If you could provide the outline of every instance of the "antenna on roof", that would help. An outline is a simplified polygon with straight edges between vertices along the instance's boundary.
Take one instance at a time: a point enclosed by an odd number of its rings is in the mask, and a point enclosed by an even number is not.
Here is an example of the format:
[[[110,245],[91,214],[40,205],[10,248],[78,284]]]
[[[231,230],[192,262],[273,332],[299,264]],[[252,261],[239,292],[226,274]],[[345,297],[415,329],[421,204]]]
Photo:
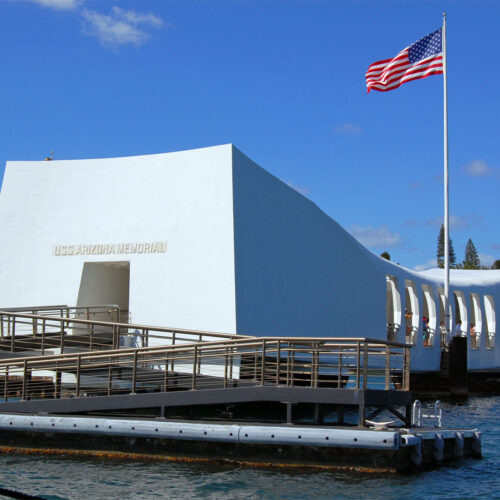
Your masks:
[[[52,161],[54,157],[54,150],[51,150],[50,155],[50,156],[45,158],[45,161]]]

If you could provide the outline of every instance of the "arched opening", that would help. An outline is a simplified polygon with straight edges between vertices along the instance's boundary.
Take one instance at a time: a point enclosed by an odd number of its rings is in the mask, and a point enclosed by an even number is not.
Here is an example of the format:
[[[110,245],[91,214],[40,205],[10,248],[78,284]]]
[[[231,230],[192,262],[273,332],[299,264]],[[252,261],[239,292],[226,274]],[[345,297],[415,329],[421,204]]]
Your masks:
[[[422,285],[423,297],[423,330],[424,346],[429,347],[434,345],[435,334],[436,330],[437,320],[436,304],[431,286],[426,284]]]
[[[445,294],[443,288],[438,288],[439,304],[439,317],[440,325],[439,323],[440,338],[441,348],[446,349],[449,343],[452,325],[452,311],[450,301],[448,301],[448,315],[445,315]]]
[[[470,293],[471,315],[471,323],[469,331],[470,335],[471,343],[471,348],[475,349],[479,348],[480,344],[482,329],[482,313],[481,311],[479,295],[475,293]]]
[[[400,327],[401,319],[401,299],[399,291],[397,277],[388,275],[386,278],[386,311],[387,333],[387,340],[391,341],[395,341]]]
[[[455,291],[453,292],[455,299],[455,336],[459,336],[466,337],[468,328],[467,322],[468,320],[466,302],[464,293],[460,291]]]
[[[419,304],[415,284],[410,280],[405,280],[405,318],[406,340],[407,343],[416,344],[419,321]]]
[[[486,348],[491,350],[494,346],[494,342],[496,329],[496,317],[493,297],[490,295],[486,295],[484,298],[485,315],[486,323]]]

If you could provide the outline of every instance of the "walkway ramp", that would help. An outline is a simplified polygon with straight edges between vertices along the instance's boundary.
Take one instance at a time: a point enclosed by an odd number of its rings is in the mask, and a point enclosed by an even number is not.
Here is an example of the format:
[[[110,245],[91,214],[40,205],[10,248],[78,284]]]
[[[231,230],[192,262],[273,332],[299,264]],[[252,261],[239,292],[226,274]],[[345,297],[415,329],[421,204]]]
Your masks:
[[[292,404],[307,403],[318,405],[353,405],[358,407],[362,425],[365,420],[365,407],[371,405],[381,410],[387,408],[406,422],[408,416],[397,412],[396,406],[408,406],[412,400],[409,390],[409,345],[363,338],[322,338],[270,337],[262,338],[213,334],[189,331],[188,335],[198,340],[189,344],[184,336],[181,344],[114,349],[0,359],[0,412],[17,413],[45,412],[52,413],[81,413],[160,408],[163,413],[168,407],[265,402]],[[131,325],[114,324],[114,333]],[[144,326],[152,331],[164,330]]]
[[[0,310],[0,358],[12,357],[12,353],[19,353],[18,357],[47,354],[51,355],[72,352],[100,351],[131,347],[145,347],[155,345],[174,345],[206,341],[248,338],[247,336],[162,327],[157,327],[119,322],[123,314],[117,305],[83,307],[51,306]]]

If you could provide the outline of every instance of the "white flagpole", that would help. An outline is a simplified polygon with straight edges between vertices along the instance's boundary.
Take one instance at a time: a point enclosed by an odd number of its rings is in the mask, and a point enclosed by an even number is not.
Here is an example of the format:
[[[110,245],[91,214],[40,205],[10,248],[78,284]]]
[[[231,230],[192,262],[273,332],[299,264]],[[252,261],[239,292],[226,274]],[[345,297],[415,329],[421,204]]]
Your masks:
[[[448,170],[448,123],[447,100],[447,62],[446,39],[446,12],[443,15],[442,39],[443,61],[444,106],[444,268],[445,274],[444,285],[445,313],[444,311],[445,327],[448,329],[450,325],[449,310],[449,194],[448,189],[449,185]]]

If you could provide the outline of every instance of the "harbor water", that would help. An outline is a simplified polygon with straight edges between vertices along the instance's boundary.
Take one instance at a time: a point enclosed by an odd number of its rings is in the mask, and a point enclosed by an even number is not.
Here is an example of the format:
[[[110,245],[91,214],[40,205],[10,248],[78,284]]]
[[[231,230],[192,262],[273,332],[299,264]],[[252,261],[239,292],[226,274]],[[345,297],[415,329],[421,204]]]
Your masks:
[[[172,498],[245,499],[264,498],[275,499],[328,498],[383,499],[480,498],[500,498],[500,397],[472,397],[460,402],[443,401],[443,425],[447,427],[478,428],[482,433],[483,460],[467,459],[450,466],[422,473],[406,475],[278,469],[259,469],[215,463],[156,462],[27,455],[0,455],[0,487],[49,499],[135,499]]]

